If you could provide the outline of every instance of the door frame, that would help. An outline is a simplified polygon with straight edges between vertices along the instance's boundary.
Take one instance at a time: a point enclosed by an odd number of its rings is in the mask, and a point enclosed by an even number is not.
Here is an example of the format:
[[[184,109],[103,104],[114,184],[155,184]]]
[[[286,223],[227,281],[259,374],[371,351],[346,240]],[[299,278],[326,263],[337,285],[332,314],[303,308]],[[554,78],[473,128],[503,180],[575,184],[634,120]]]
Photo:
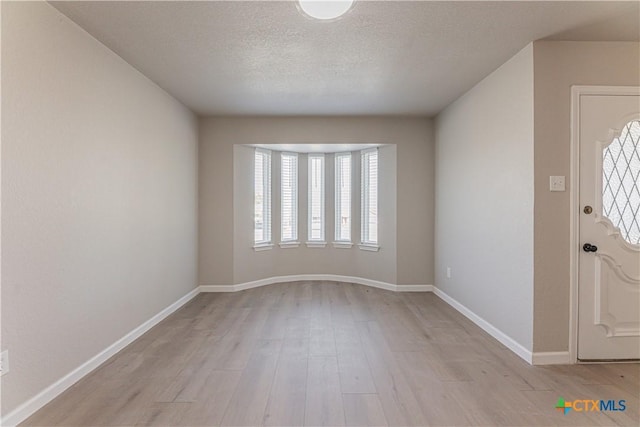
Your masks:
[[[578,315],[579,305],[578,301],[580,242],[580,231],[579,227],[580,217],[580,190],[579,186],[580,180],[580,99],[582,95],[601,96],[609,96],[613,95],[626,96],[640,96],[640,86],[610,86],[572,85],[571,90],[571,149],[570,153],[571,163],[569,192],[570,196],[570,292],[569,333],[569,363],[581,363],[578,359]]]

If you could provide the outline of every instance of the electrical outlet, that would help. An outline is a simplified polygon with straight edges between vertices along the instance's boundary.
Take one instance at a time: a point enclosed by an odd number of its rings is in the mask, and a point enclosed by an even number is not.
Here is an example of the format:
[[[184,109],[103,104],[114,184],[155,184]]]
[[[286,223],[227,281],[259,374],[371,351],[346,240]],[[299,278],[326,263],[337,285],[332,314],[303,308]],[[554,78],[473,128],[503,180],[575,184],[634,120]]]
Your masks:
[[[446,272],[446,276],[449,280],[451,277],[451,267],[447,267]]]
[[[0,354],[0,376],[2,376],[8,373],[9,371],[9,361],[8,350],[6,350],[1,353]]]

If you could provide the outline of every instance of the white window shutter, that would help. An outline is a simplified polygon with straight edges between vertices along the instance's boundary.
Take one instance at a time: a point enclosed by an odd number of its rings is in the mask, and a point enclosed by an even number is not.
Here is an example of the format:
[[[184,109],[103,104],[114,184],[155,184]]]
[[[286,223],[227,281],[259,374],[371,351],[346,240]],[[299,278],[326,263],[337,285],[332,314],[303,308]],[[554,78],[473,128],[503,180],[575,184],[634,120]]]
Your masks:
[[[281,242],[292,242],[298,240],[298,193],[297,189],[298,179],[298,155],[294,153],[281,153]]]
[[[308,216],[308,240],[311,242],[322,242],[325,238],[325,190],[324,155],[310,154],[308,157]]]
[[[361,238],[363,244],[378,245],[378,149],[372,149],[370,150],[365,150],[361,152]]]
[[[351,164],[352,160],[351,153],[339,153],[335,155],[335,242],[351,242],[351,224],[352,220],[351,216],[351,190],[352,186],[351,179]]]
[[[269,150],[256,149],[254,157],[254,243],[258,244],[271,243],[271,154]]]

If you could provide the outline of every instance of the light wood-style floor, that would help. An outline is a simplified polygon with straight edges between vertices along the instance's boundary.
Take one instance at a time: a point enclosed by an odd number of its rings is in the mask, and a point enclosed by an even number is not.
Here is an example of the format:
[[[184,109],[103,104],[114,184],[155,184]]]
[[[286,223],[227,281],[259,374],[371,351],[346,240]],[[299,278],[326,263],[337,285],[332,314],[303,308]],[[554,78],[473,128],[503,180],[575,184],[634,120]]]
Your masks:
[[[231,294],[201,294],[26,421],[27,426],[153,425],[178,426],[321,426],[532,425],[639,425],[640,364],[622,364],[531,367],[431,293],[394,293],[353,284],[329,282],[299,282],[264,287]],[[554,407],[559,397],[574,399],[626,399],[626,412],[559,413]]]

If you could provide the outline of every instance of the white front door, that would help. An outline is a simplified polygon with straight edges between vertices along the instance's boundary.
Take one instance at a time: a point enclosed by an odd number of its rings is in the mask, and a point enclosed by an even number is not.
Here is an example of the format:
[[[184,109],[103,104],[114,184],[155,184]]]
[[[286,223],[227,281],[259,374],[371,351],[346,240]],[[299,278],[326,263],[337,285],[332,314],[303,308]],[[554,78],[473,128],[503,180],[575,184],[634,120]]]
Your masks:
[[[613,360],[640,359],[640,109],[640,91],[630,90],[625,95],[581,94],[579,101],[579,200],[580,218],[579,225],[578,330],[578,360]]]

